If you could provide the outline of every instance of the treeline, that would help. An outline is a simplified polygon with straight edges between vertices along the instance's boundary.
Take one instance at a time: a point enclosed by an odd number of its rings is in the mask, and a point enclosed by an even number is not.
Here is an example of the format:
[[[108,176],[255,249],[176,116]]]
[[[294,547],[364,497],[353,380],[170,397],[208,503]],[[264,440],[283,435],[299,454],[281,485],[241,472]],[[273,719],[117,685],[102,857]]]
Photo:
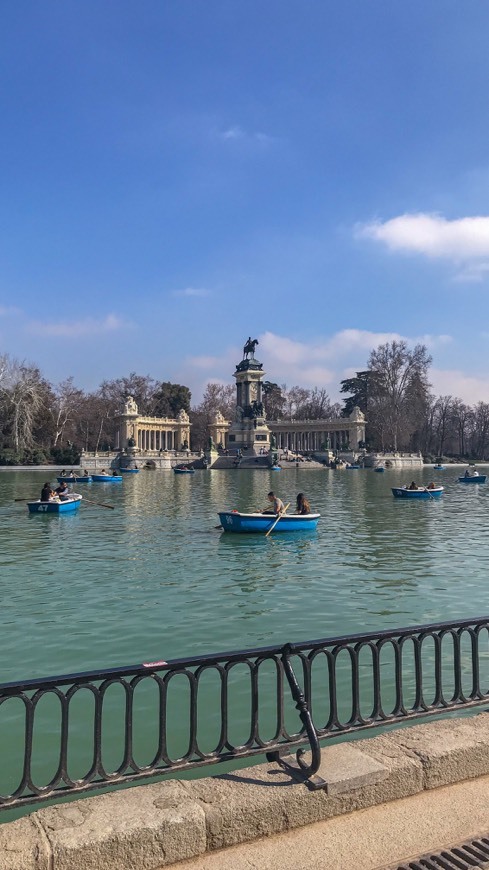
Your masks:
[[[420,451],[426,456],[455,456],[482,460],[489,457],[489,404],[481,401],[472,407],[452,395],[434,396],[429,381],[429,370],[432,360],[425,346],[420,344],[410,351],[405,341],[394,341],[380,346],[371,352],[366,371],[356,372],[356,377],[341,381],[341,392],[349,395],[344,401],[343,415],[347,417],[356,404],[363,412],[368,422],[366,429],[366,447],[379,450]]]
[[[191,422],[191,447],[199,451],[207,444],[210,426],[218,409],[228,421],[235,414],[235,386],[209,383],[199,404],[192,406],[190,389],[184,385],[157,381],[150,376],[131,373],[126,377],[103,381],[95,392],[87,392],[77,387],[71,376],[57,384],[49,383],[36,366],[20,362],[6,355],[0,355],[0,464],[41,464],[47,462],[76,464],[82,450],[101,451],[113,448],[116,442],[117,416],[129,394],[133,396],[142,416],[175,417],[181,409],[189,413]],[[363,411],[367,420],[366,447],[378,450],[419,451],[428,456],[454,455],[466,458],[483,459],[489,457],[489,404],[480,401],[472,408],[456,396],[433,396],[429,380],[429,370],[432,360],[425,346],[421,344],[410,350],[404,341],[394,341],[379,346],[371,352],[366,369],[341,382],[341,392],[346,396],[342,404],[332,402],[324,389],[281,385],[268,381],[263,384],[264,404],[268,420],[327,420],[349,415],[356,405]]]

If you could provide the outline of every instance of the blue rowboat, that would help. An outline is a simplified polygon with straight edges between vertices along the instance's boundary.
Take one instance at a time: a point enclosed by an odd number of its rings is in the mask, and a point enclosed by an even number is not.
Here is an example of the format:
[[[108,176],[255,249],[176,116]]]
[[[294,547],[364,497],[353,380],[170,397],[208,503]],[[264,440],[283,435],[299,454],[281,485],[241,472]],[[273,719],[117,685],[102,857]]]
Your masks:
[[[445,470],[445,466],[441,465],[442,464],[438,464],[433,466],[434,470],[441,471],[441,470]]]
[[[412,490],[404,486],[405,487],[392,488],[392,492],[395,498],[414,499],[428,499],[441,497],[444,490],[444,486],[439,486],[432,488],[426,488],[422,487]]]
[[[122,473],[130,473],[134,474],[139,473],[139,469],[137,468],[121,468],[118,470]]]
[[[65,482],[69,484],[72,483],[88,483],[92,481],[92,477],[89,475],[87,476],[68,476],[58,477],[57,479],[59,483]]]
[[[92,482],[103,482],[107,483],[108,482],[113,483],[118,482],[122,482],[122,475],[107,475],[100,474],[102,475],[92,474]]]
[[[219,513],[220,524],[225,532],[247,533],[251,532],[266,533],[271,529],[277,518],[274,514],[250,513],[241,513],[237,511],[227,511]],[[298,515],[288,514],[281,516],[272,533],[310,530],[316,529],[320,516],[317,512],[305,515]]]
[[[385,467],[383,466],[378,466],[374,468],[374,471],[378,473],[382,473],[385,472]]]
[[[37,500],[27,502],[27,505],[29,513],[44,514],[56,514],[76,511],[79,508],[82,496],[78,494],[73,494],[68,498],[57,500],[43,501]]]
[[[173,470],[175,474],[194,474],[195,472],[194,468],[182,467],[183,468],[178,467],[174,467]]]
[[[346,469],[349,470],[354,470],[359,469],[362,467],[358,464],[354,463],[352,464],[350,464],[346,465]]]
[[[476,474],[472,474],[467,476],[462,476],[458,478],[459,482],[464,483],[485,483],[488,476],[484,475]]]
[[[273,471],[281,471],[281,466],[271,466],[270,470]]]

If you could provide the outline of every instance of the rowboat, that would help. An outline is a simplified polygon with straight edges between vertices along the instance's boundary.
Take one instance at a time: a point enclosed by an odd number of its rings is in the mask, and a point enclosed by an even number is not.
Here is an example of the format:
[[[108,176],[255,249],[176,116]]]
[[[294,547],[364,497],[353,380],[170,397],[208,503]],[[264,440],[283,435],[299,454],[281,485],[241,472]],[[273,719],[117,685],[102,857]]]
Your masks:
[[[139,469],[137,468],[121,468],[118,470],[122,473],[130,473],[135,474],[139,472]]]
[[[351,463],[353,464],[347,464],[346,466],[346,470],[354,470],[359,469],[362,467],[360,465],[356,463]]]
[[[414,499],[428,499],[441,497],[444,490],[444,486],[437,486],[432,488],[420,487],[416,489],[410,489],[405,486],[391,489],[395,498]]]
[[[445,470],[445,466],[444,466],[440,464],[437,464],[433,466],[434,470],[441,471],[441,470]]]
[[[79,483],[88,483],[92,481],[92,476],[88,475],[86,476],[64,476],[56,477],[59,483],[65,482],[69,484],[74,482]]]
[[[192,468],[186,467],[182,467],[174,466],[173,470],[175,474],[194,474],[195,472],[196,471]]]
[[[284,514],[276,523],[277,517],[273,514],[251,513],[241,513],[237,511],[225,511],[219,513],[220,524],[225,532],[234,532],[241,533],[258,532],[265,533],[269,531],[275,522],[274,532],[285,532],[311,530],[316,529],[320,516],[317,512],[304,515]]]
[[[102,474],[98,475],[93,473],[92,478],[92,482],[109,482],[113,483],[118,482],[122,482],[122,475],[114,475]]]
[[[385,467],[383,466],[378,466],[374,468],[374,471],[378,473],[382,473],[385,472]]]
[[[27,502],[28,511],[31,513],[36,513],[40,514],[53,513],[57,514],[76,511],[79,508],[82,497],[80,494],[72,494],[69,498],[61,499],[52,499],[48,501],[35,500]]]
[[[482,475],[478,473],[473,473],[466,476],[461,476],[458,478],[459,482],[464,483],[485,483],[486,481],[487,475]]]
[[[271,466],[270,469],[272,471],[281,471],[281,466],[273,465],[275,466]]]

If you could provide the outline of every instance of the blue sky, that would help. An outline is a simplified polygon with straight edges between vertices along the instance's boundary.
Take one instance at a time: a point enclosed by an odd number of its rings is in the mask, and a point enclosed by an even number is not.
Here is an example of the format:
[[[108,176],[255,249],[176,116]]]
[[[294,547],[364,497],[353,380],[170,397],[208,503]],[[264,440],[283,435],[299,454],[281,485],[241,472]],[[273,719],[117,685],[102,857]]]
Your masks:
[[[79,386],[92,390],[104,379],[135,372],[190,385],[196,402],[207,380],[229,382],[248,334],[260,340],[257,354],[271,379],[290,385],[323,386],[336,398],[340,379],[365,366],[370,349],[395,336],[426,341],[434,358],[432,377],[435,392],[489,401],[489,114],[486,106],[489,87],[489,4],[483,0],[341,0],[192,0],[83,0],[15,0],[0,9],[1,118],[0,277],[0,351],[34,363],[55,383],[72,374]]]

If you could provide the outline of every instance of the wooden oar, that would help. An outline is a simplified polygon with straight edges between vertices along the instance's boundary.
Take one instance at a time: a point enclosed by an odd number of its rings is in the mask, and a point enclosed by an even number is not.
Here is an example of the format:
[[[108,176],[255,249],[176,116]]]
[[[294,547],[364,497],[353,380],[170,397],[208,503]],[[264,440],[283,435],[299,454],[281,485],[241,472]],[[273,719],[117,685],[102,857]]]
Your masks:
[[[82,498],[83,501],[88,503],[91,504],[103,507],[109,509],[114,510],[115,508],[114,506],[103,503],[101,503],[87,499],[84,495]]]
[[[283,512],[280,513],[275,521],[269,530],[266,532],[265,537],[269,536],[277,524],[281,517],[285,514],[287,510],[290,505],[290,503],[288,503],[284,509]]]

